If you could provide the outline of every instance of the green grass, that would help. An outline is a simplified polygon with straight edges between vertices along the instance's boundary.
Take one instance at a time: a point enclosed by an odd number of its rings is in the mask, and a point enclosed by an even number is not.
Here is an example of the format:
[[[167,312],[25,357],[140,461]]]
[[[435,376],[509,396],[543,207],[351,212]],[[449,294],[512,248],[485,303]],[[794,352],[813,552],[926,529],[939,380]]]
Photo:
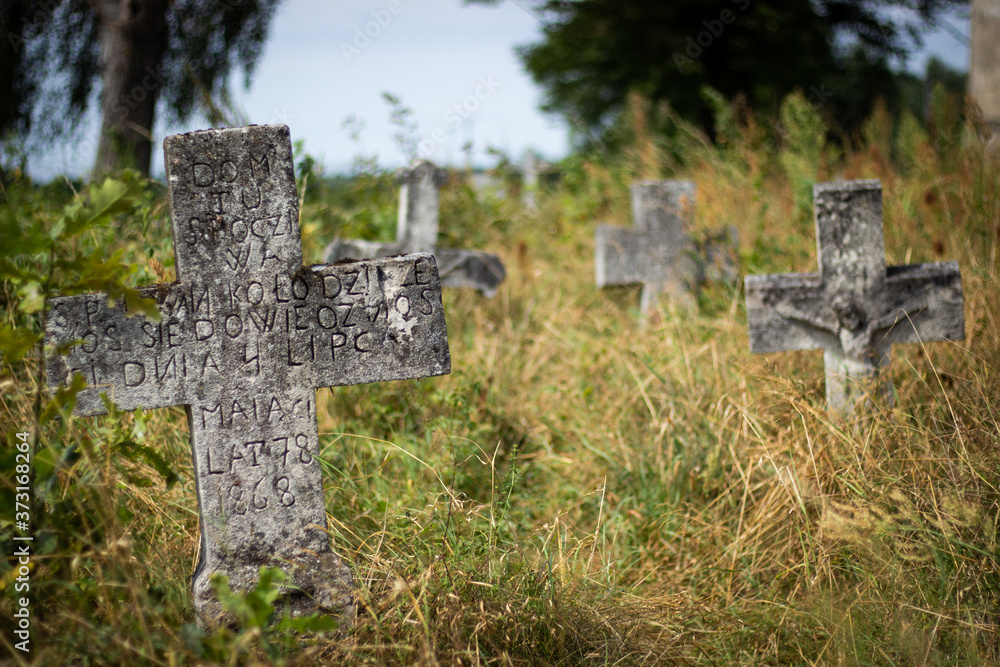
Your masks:
[[[952,144],[891,118],[873,117],[869,140],[809,154],[810,117],[777,135],[779,151],[752,117],[718,150],[697,137],[678,147],[636,131],[635,146],[621,156],[571,157],[562,183],[541,193],[537,211],[497,196],[476,200],[461,173],[453,173],[442,195],[442,235],[451,242],[501,254],[509,276],[494,300],[461,290],[444,293],[453,366],[450,377],[318,391],[320,437],[332,542],[354,569],[360,612],[355,626],[318,635],[265,624],[205,637],[193,627],[189,584],[198,545],[197,507],[184,412],[178,408],[45,424],[39,446],[56,466],[39,521],[39,555],[33,569],[34,661],[40,664],[198,664],[202,662],[407,665],[654,665],[994,665],[1000,663],[1000,283],[1000,162],[967,125],[951,132]],[[750,355],[740,285],[710,285],[694,304],[666,304],[644,329],[637,325],[638,289],[596,290],[593,285],[593,234],[596,223],[630,224],[627,184],[637,176],[691,177],[698,184],[696,228],[738,227],[743,274],[816,269],[811,213],[800,202],[803,179],[879,178],[883,181],[888,263],[959,260],[966,296],[966,339],[961,343],[898,346],[886,375],[896,390],[892,406],[877,398],[862,419],[847,422],[826,411],[820,352]],[[347,188],[308,184],[301,216],[307,263],[337,233],[380,237],[394,226],[395,190],[374,176]],[[162,195],[112,230],[97,230],[77,244],[115,242],[136,267],[135,284],[173,279]],[[32,354],[3,368],[0,410],[4,434],[33,423],[40,362]],[[5,185],[6,205],[22,215],[50,221],[66,192],[45,194],[22,182]],[[2,323],[30,331],[38,320],[18,309],[17,285],[6,282]],[[169,488],[149,458],[121,453],[126,439],[154,448],[180,479]],[[9,548],[9,510],[0,519],[0,541]],[[0,603],[5,619],[14,611],[9,594]],[[13,571],[9,560],[0,571],[6,586]]]

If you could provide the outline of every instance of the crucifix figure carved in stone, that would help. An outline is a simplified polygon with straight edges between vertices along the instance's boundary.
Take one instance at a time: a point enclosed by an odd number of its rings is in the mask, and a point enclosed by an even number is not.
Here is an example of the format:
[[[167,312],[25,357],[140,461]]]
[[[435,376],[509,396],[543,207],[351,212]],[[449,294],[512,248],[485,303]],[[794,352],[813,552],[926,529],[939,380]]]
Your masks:
[[[824,349],[827,400],[832,408],[849,412],[857,401],[869,388],[879,369],[888,364],[893,344],[964,339],[963,299],[960,270],[956,262],[886,267],[884,255],[881,186],[877,180],[821,183],[814,186],[814,203],[819,265],[819,273],[746,276],[745,282],[750,349],[756,353],[811,349]]]

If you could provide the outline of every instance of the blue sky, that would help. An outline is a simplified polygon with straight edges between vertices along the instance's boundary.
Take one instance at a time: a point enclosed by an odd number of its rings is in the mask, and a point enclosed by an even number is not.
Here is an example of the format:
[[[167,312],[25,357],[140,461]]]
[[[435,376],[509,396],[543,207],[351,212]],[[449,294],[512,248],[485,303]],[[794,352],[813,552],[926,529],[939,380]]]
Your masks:
[[[395,142],[383,91],[397,95],[414,113],[423,155],[440,164],[464,164],[463,145],[472,141],[474,164],[493,164],[485,151],[492,145],[517,159],[530,147],[551,160],[566,155],[569,133],[563,123],[538,111],[542,93],[524,72],[514,52],[515,46],[537,41],[541,26],[531,14],[509,0],[492,7],[465,5],[456,0],[284,0],[272,24],[269,39],[249,90],[242,88],[242,77],[234,77],[234,96],[238,108],[251,123],[284,123],[290,126],[293,140],[303,139],[307,150],[331,172],[344,171],[358,154],[376,155],[380,166],[393,167],[405,162]],[[74,143],[50,149],[32,164],[32,175],[44,180],[63,173],[78,175],[91,167],[96,149],[98,118],[91,113]],[[966,69],[969,49],[941,28],[928,36],[924,50],[911,57],[907,68],[920,73],[932,53],[954,67]],[[153,174],[162,177],[162,137],[206,126],[197,120],[184,127],[167,127],[162,121],[156,126]],[[364,123],[358,142],[353,142],[342,122],[352,114]],[[949,23],[960,33],[968,36],[968,20],[950,16]]]

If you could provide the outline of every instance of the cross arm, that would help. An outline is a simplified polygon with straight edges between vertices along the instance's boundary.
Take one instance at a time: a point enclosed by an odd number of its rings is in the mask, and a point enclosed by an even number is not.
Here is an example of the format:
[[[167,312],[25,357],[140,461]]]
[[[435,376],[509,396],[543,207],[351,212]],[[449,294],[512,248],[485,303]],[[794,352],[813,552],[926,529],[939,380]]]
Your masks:
[[[885,288],[887,310],[874,327],[879,334],[878,346],[897,343],[928,341],[964,340],[964,318],[963,295],[960,270],[956,261],[946,262],[888,267]]]
[[[104,393],[121,409],[168,407],[185,403],[187,398],[187,384],[185,380],[189,366],[193,372],[196,361],[190,353],[190,344],[204,330],[209,302],[204,291],[173,283],[139,288],[141,297],[156,299],[162,318],[158,323],[140,315],[128,317],[123,299],[109,307],[107,294],[97,293],[53,298],[47,315],[45,341],[49,350],[80,340],[62,355],[54,354],[46,359],[47,382],[51,390],[66,383],[74,372],[82,373],[88,385],[77,396],[75,413],[84,417],[106,413],[99,394]]]
[[[498,288],[505,278],[506,274],[504,266],[498,256],[486,252],[455,249],[436,248],[433,253],[437,262],[440,282],[443,287],[469,288],[480,290],[487,297],[495,296]],[[402,243],[386,243],[358,240],[338,240],[330,243],[324,251],[324,261],[329,265],[348,259],[358,260],[399,255],[405,252]]]
[[[599,225],[596,230],[595,266],[597,287],[601,288],[610,285],[619,285],[639,283],[656,283],[665,284],[671,280],[693,280],[697,273],[697,265],[693,256],[694,246],[682,232],[662,229],[647,231],[603,225]]]
[[[392,256],[404,253],[402,244],[397,242],[391,243],[386,243],[374,241],[336,239],[323,250],[323,261],[327,264],[333,264],[348,259],[358,260]]]
[[[438,248],[434,253],[439,266],[441,286],[478,289],[486,297],[494,297],[498,288],[505,278],[505,269],[499,257],[493,254],[477,251]]]
[[[838,323],[823,296],[822,281],[819,274],[772,274],[745,276],[746,303],[751,353],[760,353],[827,348],[840,346],[836,334]]]
[[[287,330],[287,371],[292,377],[301,373],[300,383],[322,387],[418,378],[450,373],[451,364],[439,277],[434,256],[428,252],[319,266],[304,270],[292,278],[289,288],[278,295],[285,300],[283,325]]]

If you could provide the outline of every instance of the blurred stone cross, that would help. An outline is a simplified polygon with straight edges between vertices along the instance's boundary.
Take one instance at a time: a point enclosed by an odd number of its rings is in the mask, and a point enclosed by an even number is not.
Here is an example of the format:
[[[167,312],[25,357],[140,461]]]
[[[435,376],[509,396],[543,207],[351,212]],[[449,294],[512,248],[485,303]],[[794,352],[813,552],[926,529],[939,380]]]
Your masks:
[[[525,153],[523,160],[522,167],[523,180],[522,181],[522,200],[525,207],[531,210],[537,210],[536,196],[538,188],[540,165],[539,159],[535,152],[529,149]]]
[[[964,339],[963,297],[960,270],[956,262],[885,267],[881,188],[878,180],[816,184],[813,190],[818,251],[819,273],[746,276],[745,284],[750,347],[754,353],[823,348],[826,372],[826,394],[830,407],[848,413],[869,388],[879,369],[889,363],[892,344]]]
[[[122,410],[185,405],[190,430],[201,527],[200,559],[193,578],[194,606],[202,626],[228,622],[209,582],[215,572],[226,574],[233,591],[245,591],[256,584],[261,566],[280,566],[289,576],[276,608],[298,615],[322,610],[353,614],[352,573],[331,550],[320,465],[315,389],[323,387],[441,375],[450,372],[450,357],[439,283],[433,255],[421,254],[328,266],[303,267],[289,129],[280,125],[204,131],[168,137],[164,144],[178,282],[141,287],[141,296],[156,300],[161,320],[127,316],[122,300],[111,306],[103,293],[54,298],[47,316],[46,341],[50,347],[83,341],[46,361],[49,386],[56,389],[80,372],[88,385],[77,395],[76,412],[84,416],[104,413],[102,393]]]
[[[418,252],[434,253],[438,265],[441,285],[445,287],[477,288],[484,296],[493,297],[505,276],[505,268],[496,255],[476,251],[438,248],[437,243],[439,220],[439,190],[445,180],[445,172],[426,160],[417,160],[412,165],[397,172],[397,177],[401,184],[397,225],[397,238],[393,244],[359,240],[334,240],[324,251],[324,261],[333,264],[342,260],[392,256],[403,253]]]
[[[700,248],[688,234],[693,219],[695,199],[695,183],[688,181],[664,181],[646,180],[633,183],[631,191],[634,226],[630,229],[599,224],[596,231],[595,258],[596,283],[599,288],[612,285],[643,284],[639,310],[644,321],[650,315],[661,293],[682,294],[695,290],[705,279],[735,279],[736,265],[732,257],[735,240],[735,231],[726,231],[710,239]]]

